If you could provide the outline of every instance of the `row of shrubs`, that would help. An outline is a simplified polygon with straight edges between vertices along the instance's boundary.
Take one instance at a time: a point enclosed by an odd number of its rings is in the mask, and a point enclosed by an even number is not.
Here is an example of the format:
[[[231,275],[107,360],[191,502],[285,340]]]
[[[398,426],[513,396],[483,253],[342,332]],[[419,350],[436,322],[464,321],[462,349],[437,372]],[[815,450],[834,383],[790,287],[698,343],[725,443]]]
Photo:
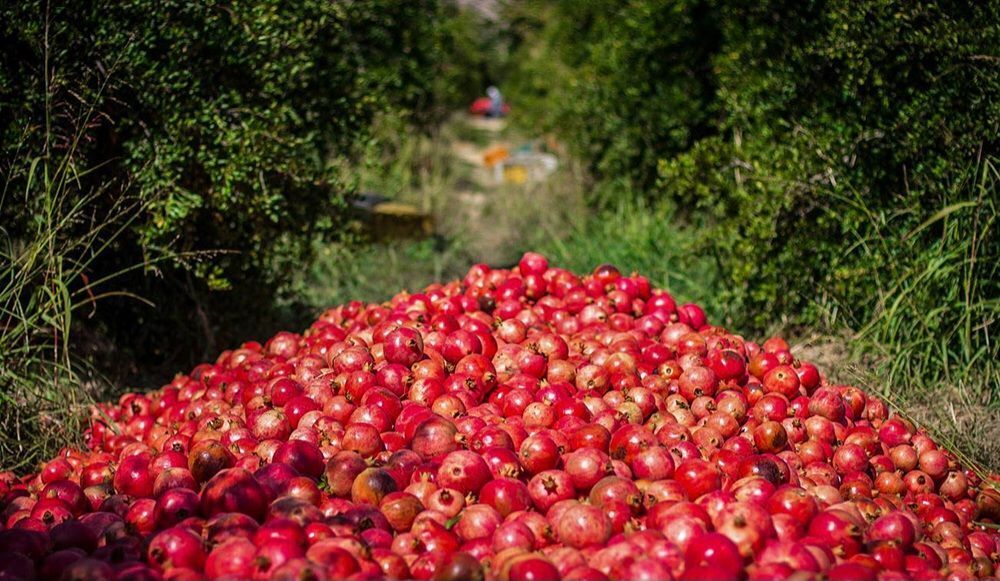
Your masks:
[[[845,325],[891,350],[900,377],[935,380],[974,370],[997,374],[1000,297],[997,149],[1000,126],[999,4],[973,1],[831,0],[638,0],[627,2],[525,1],[511,7],[512,54],[508,91],[528,123],[558,131],[597,177],[591,202],[599,208],[614,207],[624,191],[649,203],[661,217],[685,222],[697,236],[692,251],[712,258],[719,275],[720,302],[731,324],[750,333],[789,316],[791,323]]]
[[[95,384],[78,376],[87,362],[116,381],[152,382],[247,338],[272,332],[278,312],[275,307],[290,278],[308,265],[318,239],[351,240],[346,208],[355,185],[350,166],[366,149],[384,118],[418,128],[431,127],[440,116],[481,91],[483,70],[470,17],[447,0],[332,2],[326,0],[213,2],[194,0],[84,0],[76,1],[17,0],[0,3],[0,325],[0,421],[0,463],[7,466],[30,461],[38,446],[58,445],[61,427],[92,394],[79,391]],[[310,319],[313,313],[292,311],[291,318]]]

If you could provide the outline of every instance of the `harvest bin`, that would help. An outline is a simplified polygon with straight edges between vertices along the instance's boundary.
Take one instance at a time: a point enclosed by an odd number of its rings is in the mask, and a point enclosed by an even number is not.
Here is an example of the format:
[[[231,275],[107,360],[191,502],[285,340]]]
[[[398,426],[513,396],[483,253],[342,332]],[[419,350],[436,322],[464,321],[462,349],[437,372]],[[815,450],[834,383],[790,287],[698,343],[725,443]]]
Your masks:
[[[355,218],[364,224],[371,237],[378,241],[387,241],[412,238],[420,238],[432,235],[434,231],[433,216],[411,204],[393,201],[377,193],[367,192],[361,194],[352,202]]]

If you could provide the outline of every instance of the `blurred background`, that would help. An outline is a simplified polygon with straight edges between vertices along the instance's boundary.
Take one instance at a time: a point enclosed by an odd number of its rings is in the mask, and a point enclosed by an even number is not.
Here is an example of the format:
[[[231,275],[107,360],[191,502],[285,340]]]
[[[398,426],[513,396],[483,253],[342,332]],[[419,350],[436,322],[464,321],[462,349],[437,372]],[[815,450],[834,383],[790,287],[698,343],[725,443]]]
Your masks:
[[[284,1],[17,0],[0,5],[0,465],[23,468],[66,443],[87,403],[135,388],[154,388],[228,347],[306,325],[326,307],[351,300],[375,301],[464,273],[475,262],[507,267],[528,249],[546,253],[554,264],[584,272],[606,262],[645,274],[680,298],[704,305],[712,321],[750,336],[784,333],[834,378],[879,392],[971,458],[1000,469],[1000,352],[996,335],[1000,313],[997,146],[1000,123],[1000,6],[997,2],[873,0],[644,0]]]

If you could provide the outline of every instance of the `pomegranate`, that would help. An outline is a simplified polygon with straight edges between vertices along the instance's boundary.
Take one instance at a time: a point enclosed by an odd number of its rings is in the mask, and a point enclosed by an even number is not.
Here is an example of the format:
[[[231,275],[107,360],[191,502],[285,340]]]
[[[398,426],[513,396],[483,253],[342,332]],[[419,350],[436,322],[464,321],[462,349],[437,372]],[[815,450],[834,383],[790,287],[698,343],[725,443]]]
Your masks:
[[[758,344],[710,324],[700,306],[678,302],[645,278],[604,264],[582,277],[553,266],[542,255],[527,253],[512,270],[474,265],[464,278],[370,304],[355,301],[329,309],[302,334],[282,332],[263,344],[249,341],[145,394],[127,393],[116,402],[97,404],[85,437],[89,450],[64,449],[28,476],[0,473],[0,578],[259,579],[731,579],[966,579],[995,576],[1000,537],[991,525],[1000,522],[997,477],[975,473],[879,398],[854,386],[832,384],[777,336]]]

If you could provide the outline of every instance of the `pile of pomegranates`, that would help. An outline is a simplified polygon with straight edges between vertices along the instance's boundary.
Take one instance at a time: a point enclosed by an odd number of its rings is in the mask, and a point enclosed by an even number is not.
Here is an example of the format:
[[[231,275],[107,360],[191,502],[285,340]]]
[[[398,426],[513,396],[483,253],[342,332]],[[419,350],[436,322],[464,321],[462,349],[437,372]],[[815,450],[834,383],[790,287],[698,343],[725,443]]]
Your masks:
[[[977,475],[882,401],[856,387],[828,383],[813,364],[795,359],[784,339],[772,338],[758,344],[707,323],[703,310],[605,264],[586,277],[550,266],[544,257],[530,252],[510,271],[475,265],[461,281],[432,285],[419,294],[400,293],[385,304],[351,303],[328,310],[302,335],[281,331],[265,344],[247,343],[149,393],[130,393],[94,411],[84,450],[66,449],[31,476],[0,475],[0,579],[483,579],[525,580],[676,579],[959,579],[993,577],[1000,562],[1000,493],[993,478]]]

